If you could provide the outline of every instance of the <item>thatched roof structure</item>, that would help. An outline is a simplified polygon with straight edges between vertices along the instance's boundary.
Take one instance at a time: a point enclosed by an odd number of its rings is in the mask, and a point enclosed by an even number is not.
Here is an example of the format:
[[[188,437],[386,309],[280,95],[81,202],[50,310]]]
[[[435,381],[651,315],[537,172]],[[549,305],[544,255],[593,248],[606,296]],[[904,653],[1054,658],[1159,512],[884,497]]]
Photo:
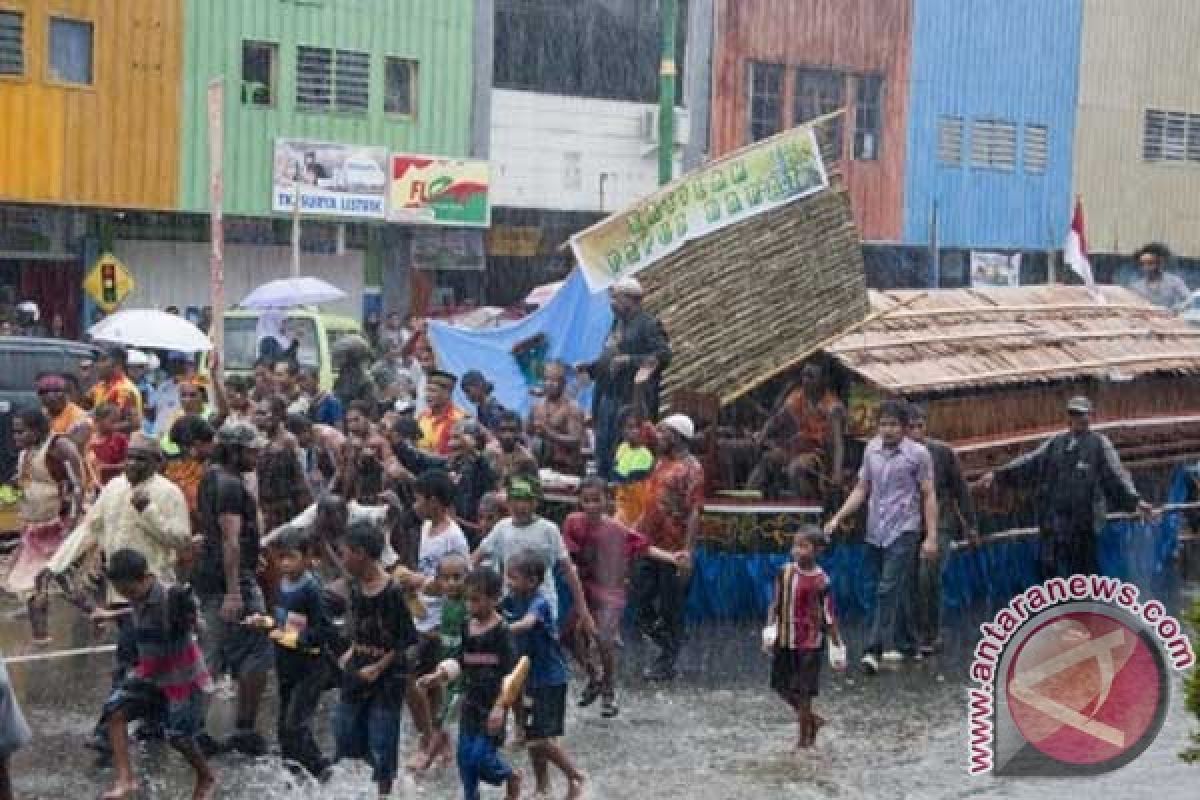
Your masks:
[[[664,378],[665,398],[678,389],[712,394],[727,404],[810,356],[832,337],[866,318],[868,307],[861,243],[846,191],[836,182],[831,188],[696,240],[638,274],[647,291],[646,307],[663,321],[670,335],[674,359]]]
[[[870,292],[871,320],[824,348],[840,363],[883,392],[909,397],[934,395],[964,389],[979,390],[1013,385],[1091,380],[1125,380],[1148,375],[1200,375],[1200,332],[1170,312],[1151,306],[1129,290],[1115,287],[1099,287],[1107,302],[1099,305],[1082,286],[1043,286],[1008,289]]]

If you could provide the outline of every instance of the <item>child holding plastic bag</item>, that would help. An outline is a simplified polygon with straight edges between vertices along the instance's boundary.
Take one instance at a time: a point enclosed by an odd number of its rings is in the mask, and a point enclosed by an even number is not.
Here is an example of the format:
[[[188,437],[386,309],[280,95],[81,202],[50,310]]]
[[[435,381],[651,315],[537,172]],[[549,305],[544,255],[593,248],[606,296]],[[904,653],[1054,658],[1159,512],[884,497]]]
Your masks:
[[[792,562],[784,565],[776,580],[775,590],[763,635],[763,650],[772,656],[770,685],[796,713],[798,729],[797,748],[813,747],[818,730],[826,721],[812,711],[812,699],[817,695],[822,657],[827,633],[829,640],[829,656],[832,666],[841,672],[846,666],[845,648],[837,628],[829,577],[816,562],[816,548],[825,539],[816,528],[805,528],[796,534],[791,552]]]

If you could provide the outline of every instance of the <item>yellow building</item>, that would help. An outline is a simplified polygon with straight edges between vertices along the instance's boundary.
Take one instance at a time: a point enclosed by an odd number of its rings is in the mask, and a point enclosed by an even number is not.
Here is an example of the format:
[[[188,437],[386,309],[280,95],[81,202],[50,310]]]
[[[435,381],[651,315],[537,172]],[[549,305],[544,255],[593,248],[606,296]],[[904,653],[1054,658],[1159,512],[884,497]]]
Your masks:
[[[1162,240],[1183,256],[1200,257],[1200,80],[1200,53],[1194,33],[1200,29],[1200,3],[1195,0],[1085,0],[1075,157],[1075,189],[1085,205],[1089,244],[1092,253],[1130,253],[1148,241]]]
[[[0,0],[0,202],[31,203],[123,209],[171,209],[177,205],[183,0]]]

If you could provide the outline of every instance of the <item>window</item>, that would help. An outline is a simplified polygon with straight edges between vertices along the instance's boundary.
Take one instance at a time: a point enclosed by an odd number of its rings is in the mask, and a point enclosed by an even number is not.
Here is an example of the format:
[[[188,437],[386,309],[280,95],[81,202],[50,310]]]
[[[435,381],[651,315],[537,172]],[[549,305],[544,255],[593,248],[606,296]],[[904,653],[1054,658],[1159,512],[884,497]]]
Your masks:
[[[1200,163],[1200,115],[1174,111],[1146,110],[1144,120],[1143,143],[1143,159],[1148,162],[1167,163],[1178,163],[1187,162]]]
[[[749,97],[750,133],[751,141],[758,141],[778,133],[782,128],[782,105],[784,68],[779,65],[751,62],[749,73]]]
[[[0,75],[19,76],[24,75],[24,16],[21,12],[0,10]]]
[[[869,161],[878,160],[881,143],[883,89],[884,81],[882,76],[871,75],[858,78],[855,109],[854,160]]]
[[[846,77],[844,73],[829,70],[799,69],[796,74],[794,124],[803,124],[844,107]],[[843,118],[838,116],[830,126],[830,133],[835,153],[840,157],[843,152]]]
[[[385,92],[384,109],[386,113],[408,116],[416,116],[417,79],[417,61],[392,57],[387,57],[385,61]]]
[[[274,105],[275,95],[278,45],[272,43],[254,42],[243,42],[241,99],[244,105],[269,107]]]
[[[369,89],[370,55],[364,52],[300,46],[297,51],[297,85],[296,104],[300,111],[324,111],[333,110],[350,113],[365,113],[369,103]]]
[[[1017,136],[1016,127],[1013,123],[994,120],[977,120],[973,125],[971,145],[971,164],[976,168],[1004,171],[1013,171],[1016,167],[1016,142]]]
[[[77,20],[58,17],[51,17],[49,21],[49,63],[51,80],[64,83],[83,85],[91,85],[93,81],[93,43],[94,25],[89,21]]]
[[[964,123],[961,117],[944,116],[940,118],[938,125],[937,155],[939,163],[945,166],[956,167],[961,167],[963,163],[963,145]]]
[[[365,52],[341,50],[337,50],[335,61],[335,107],[337,111],[351,113],[365,113],[368,109],[369,93],[370,54]]]
[[[297,51],[297,80],[296,101],[297,109],[305,111],[326,111],[332,106],[332,53],[331,49],[300,46]]]
[[[1025,126],[1024,149],[1024,169],[1027,174],[1036,175],[1046,174],[1048,162],[1048,128],[1043,125],[1030,124]]]

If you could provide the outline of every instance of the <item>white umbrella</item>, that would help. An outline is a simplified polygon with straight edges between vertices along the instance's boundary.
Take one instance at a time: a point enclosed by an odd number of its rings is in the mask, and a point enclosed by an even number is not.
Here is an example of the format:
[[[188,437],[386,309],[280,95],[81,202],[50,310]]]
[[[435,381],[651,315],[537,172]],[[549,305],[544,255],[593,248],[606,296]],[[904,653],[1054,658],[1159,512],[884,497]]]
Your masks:
[[[550,302],[553,298],[561,289],[566,281],[559,281],[535,287],[525,298],[524,303],[527,305],[535,306],[540,308]]]
[[[304,305],[315,305],[340,300],[346,297],[345,292],[320,279],[308,276],[275,280],[262,285],[255,289],[242,301],[241,307],[251,309],[273,309],[288,308]]]
[[[88,332],[95,341],[120,344],[141,348],[172,350],[186,353],[205,352],[213,349],[212,343],[204,332],[183,317],[156,310],[138,309],[114,313],[90,328]]]

